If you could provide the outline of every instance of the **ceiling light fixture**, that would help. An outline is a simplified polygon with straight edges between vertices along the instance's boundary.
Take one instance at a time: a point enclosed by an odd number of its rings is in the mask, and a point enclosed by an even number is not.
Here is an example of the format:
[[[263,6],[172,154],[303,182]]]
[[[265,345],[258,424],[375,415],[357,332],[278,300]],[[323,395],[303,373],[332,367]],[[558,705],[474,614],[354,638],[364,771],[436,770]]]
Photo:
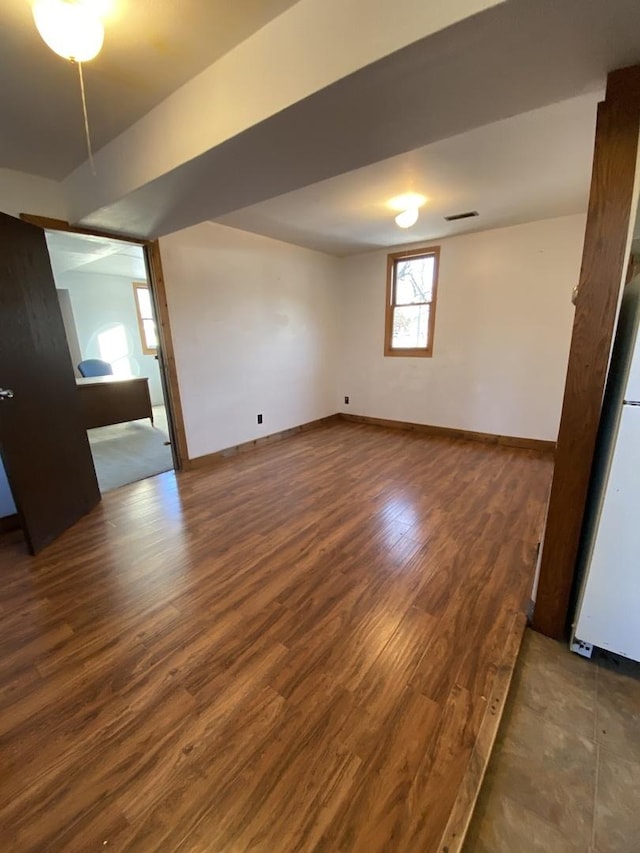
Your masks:
[[[387,204],[388,207],[399,212],[395,217],[395,221],[398,226],[405,229],[414,226],[418,219],[420,207],[425,204],[427,200],[425,196],[415,193],[406,193],[390,200]]]
[[[82,63],[94,59],[102,49],[104,38],[104,26],[101,15],[108,9],[104,3],[97,3],[90,0],[35,0],[33,7],[33,16],[36,27],[43,40],[56,54],[78,65],[81,94],[88,154],[92,170],[95,174],[88,119],[82,67]]]
[[[405,229],[413,226],[417,221],[419,217],[419,209],[416,207],[410,207],[396,215],[395,221],[398,226]]]
[[[79,63],[88,61],[96,57],[102,48],[104,38],[104,26],[102,21],[90,5],[82,0],[36,0],[33,7],[34,20],[39,33],[46,44],[56,53],[66,59]]]

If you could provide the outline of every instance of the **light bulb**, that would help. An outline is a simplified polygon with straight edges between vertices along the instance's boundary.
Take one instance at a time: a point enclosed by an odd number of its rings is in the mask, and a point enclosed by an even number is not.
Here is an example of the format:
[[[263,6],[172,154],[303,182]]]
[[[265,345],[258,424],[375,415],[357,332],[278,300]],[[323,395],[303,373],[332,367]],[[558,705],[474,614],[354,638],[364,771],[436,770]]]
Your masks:
[[[419,211],[417,207],[410,207],[400,213],[395,217],[395,221],[398,226],[402,228],[410,228],[417,222],[419,215]]]
[[[36,0],[33,7],[33,15],[36,26],[45,43],[56,53],[64,58],[84,63],[94,58],[102,47],[104,36],[104,26],[98,15],[80,0]]]

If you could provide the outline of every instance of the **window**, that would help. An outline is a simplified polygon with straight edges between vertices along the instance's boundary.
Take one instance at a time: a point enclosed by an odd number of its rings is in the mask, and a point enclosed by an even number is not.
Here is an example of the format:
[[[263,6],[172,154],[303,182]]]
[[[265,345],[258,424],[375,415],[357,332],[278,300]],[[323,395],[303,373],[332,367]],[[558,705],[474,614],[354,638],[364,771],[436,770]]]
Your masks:
[[[133,285],[137,315],[141,339],[143,353],[149,355],[156,355],[158,348],[157,330],[153,310],[150,291],[147,283],[141,282],[134,282]]]
[[[97,338],[101,359],[110,363],[115,376],[131,377],[132,373],[130,358],[130,347],[126,327],[122,324],[112,324],[98,333]]]
[[[426,249],[414,250],[388,255],[385,343],[385,356],[432,357],[433,350],[439,253],[439,246]]]

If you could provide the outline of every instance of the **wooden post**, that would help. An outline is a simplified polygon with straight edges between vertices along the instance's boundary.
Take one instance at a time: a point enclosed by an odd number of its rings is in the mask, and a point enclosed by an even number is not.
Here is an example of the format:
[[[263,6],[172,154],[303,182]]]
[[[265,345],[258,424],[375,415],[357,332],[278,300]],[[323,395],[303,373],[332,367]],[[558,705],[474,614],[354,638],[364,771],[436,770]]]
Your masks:
[[[556,458],[533,622],[533,627],[551,637],[562,638],[566,631],[579,542],[619,301],[627,270],[631,221],[633,211],[640,126],[640,65],[612,72],[608,77],[606,99],[599,105],[591,186],[582,262]]]

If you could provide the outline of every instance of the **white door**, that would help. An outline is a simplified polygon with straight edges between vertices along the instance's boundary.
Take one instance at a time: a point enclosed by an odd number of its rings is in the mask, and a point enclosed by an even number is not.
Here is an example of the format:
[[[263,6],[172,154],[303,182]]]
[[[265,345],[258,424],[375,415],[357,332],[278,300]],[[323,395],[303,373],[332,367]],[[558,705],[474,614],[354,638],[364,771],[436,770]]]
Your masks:
[[[624,406],[591,561],[589,566],[575,632],[577,639],[640,661],[640,407]]]

